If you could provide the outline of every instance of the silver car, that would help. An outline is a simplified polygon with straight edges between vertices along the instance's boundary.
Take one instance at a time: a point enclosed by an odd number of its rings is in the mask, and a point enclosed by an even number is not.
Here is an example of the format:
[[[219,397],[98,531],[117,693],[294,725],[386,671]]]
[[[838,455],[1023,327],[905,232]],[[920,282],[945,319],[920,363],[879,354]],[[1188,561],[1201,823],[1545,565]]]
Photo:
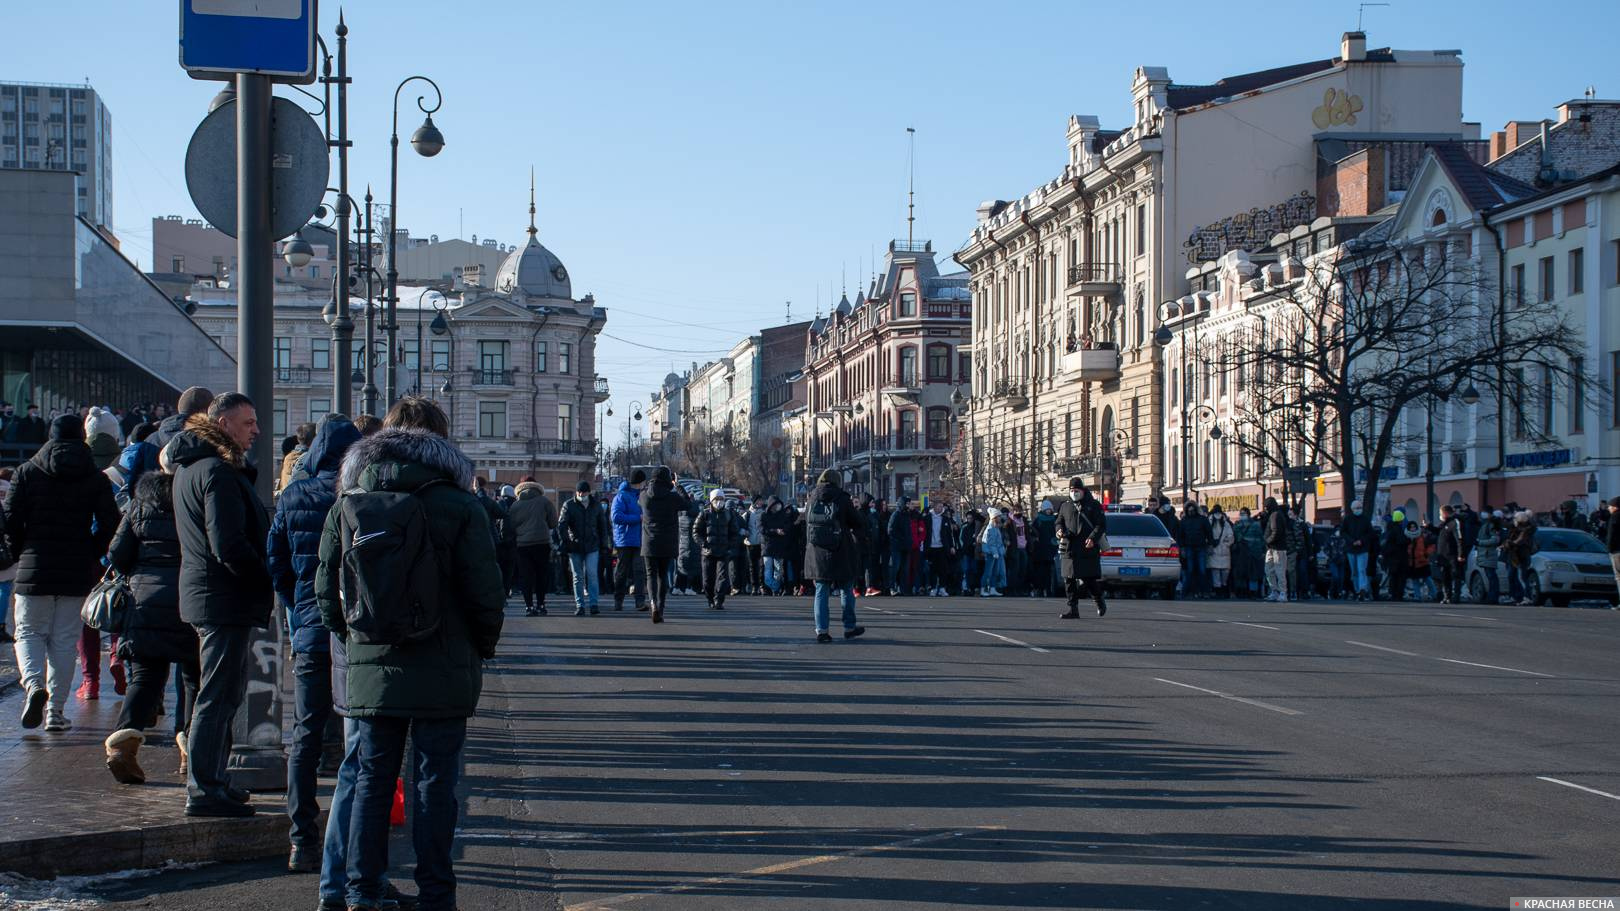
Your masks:
[[[1173,598],[1181,573],[1179,548],[1162,522],[1154,515],[1110,512],[1104,516],[1109,547],[1102,554],[1102,584],[1109,590],[1129,588],[1150,590],[1165,599]]]
[[[1606,548],[1594,535],[1578,530],[1540,526],[1535,532],[1536,551],[1532,556],[1526,596],[1534,605],[1550,604],[1567,607],[1573,600],[1601,600],[1613,604],[1620,603],[1620,596]],[[1489,588],[1485,573],[1490,570],[1476,566],[1476,552],[1471,552],[1467,566],[1467,594],[1471,601],[1489,604]],[[1499,584],[1498,591],[1505,595],[1509,592],[1508,569],[1505,554],[1499,557],[1495,569]]]

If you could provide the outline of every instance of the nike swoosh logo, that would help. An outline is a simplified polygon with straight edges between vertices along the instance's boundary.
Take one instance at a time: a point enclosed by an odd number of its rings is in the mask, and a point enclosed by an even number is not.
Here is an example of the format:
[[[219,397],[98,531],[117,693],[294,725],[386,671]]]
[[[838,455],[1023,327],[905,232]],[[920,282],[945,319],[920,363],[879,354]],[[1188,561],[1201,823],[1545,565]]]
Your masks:
[[[384,532],[376,532],[363,535],[356,534],[351,543],[351,547],[358,547],[370,540],[384,536],[388,533]]]

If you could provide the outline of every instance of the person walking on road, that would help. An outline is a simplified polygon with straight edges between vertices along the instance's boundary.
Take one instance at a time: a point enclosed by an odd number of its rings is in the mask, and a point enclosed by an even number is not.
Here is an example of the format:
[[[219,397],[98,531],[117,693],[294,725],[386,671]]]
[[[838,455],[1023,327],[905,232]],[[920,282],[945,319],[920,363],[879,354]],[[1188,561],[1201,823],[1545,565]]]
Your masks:
[[[666,467],[661,466],[656,469],[650,485],[641,492],[639,505],[642,519],[642,534],[641,551],[651,606],[651,621],[656,624],[664,622],[665,609],[671,581],[673,563],[679,555],[680,518],[695,513],[696,509],[684,492],[674,486],[672,472]]]
[[[148,730],[156,726],[173,665],[179,669],[181,686],[173,717],[180,720],[176,741],[185,766],[185,728],[199,686],[198,633],[180,617],[179,580],[182,555],[173,502],[173,477],[171,471],[151,471],[141,477],[107,552],[109,565],[129,581],[131,601],[118,646],[129,672],[128,686],[113,732],[104,742],[107,765],[116,781],[126,784],[145,784],[146,777],[137,757]]]
[[[592,615],[599,614],[599,581],[598,570],[600,553],[611,534],[604,511],[592,500],[590,482],[582,480],[576,484],[575,495],[563,508],[559,522],[560,535],[563,549],[569,558],[575,606],[574,616],[585,616],[587,608]]]
[[[692,535],[701,544],[703,588],[710,609],[723,610],[726,597],[731,588],[731,564],[743,539],[743,524],[741,516],[728,507],[723,493],[717,489],[711,493],[709,505],[699,514],[692,527]]]
[[[837,472],[830,469],[822,472],[809,496],[801,520],[805,529],[805,578],[815,583],[813,608],[816,638],[819,643],[830,643],[830,598],[836,592],[841,598],[843,635],[846,640],[862,636],[866,630],[857,621],[854,587],[861,571],[862,556],[866,551],[865,524],[848,493],[842,489]]]
[[[310,435],[303,463],[306,477],[289,482],[281,491],[270,528],[267,550],[272,583],[284,608],[291,639],[294,690],[292,739],[288,757],[287,790],[290,848],[288,866],[292,872],[314,872],[320,869],[322,830],[318,825],[317,774],[323,752],[323,736],[334,710],[331,634],[320,615],[315,589],[321,538],[330,512],[338,497],[337,482],[344,455],[362,437],[347,416],[328,415]]]
[[[26,729],[38,728],[43,721],[48,732],[65,732],[72,727],[64,709],[72,686],[76,653],[85,628],[80,615],[82,603],[102,573],[100,562],[120,522],[110,482],[96,468],[84,436],[83,422],[74,414],[60,416],[50,425],[49,440],[17,470],[5,503],[5,533],[17,562],[14,586],[16,659],[25,696],[21,725]]]
[[[452,861],[458,813],[457,789],[468,718],[476,713],[482,687],[483,663],[493,658],[501,636],[506,596],[486,511],[472,492],[473,463],[448,440],[449,424],[444,412],[430,400],[407,396],[390,409],[382,431],[353,445],[343,460],[339,486],[346,492],[322,533],[316,595],[323,621],[346,644],[346,706],[358,729],[359,764],[349,836],[346,899],[350,909],[377,909],[385,898],[390,809],[409,741],[415,775],[413,840],[419,909],[439,911],[456,908],[456,879]],[[412,526],[378,549],[362,551],[361,536],[345,534],[352,521],[380,512],[389,517],[401,514],[397,499],[403,493],[418,502],[418,545],[440,569],[417,573],[422,561],[409,551]],[[395,559],[411,561],[397,568],[430,591],[386,586]],[[401,624],[414,633],[397,636]],[[416,624],[431,624],[425,635]]]
[[[507,521],[515,537],[517,569],[527,617],[546,615],[546,598],[551,586],[551,544],[553,531],[558,525],[557,510],[543,486],[532,480],[525,480],[516,487],[516,499],[509,508]]]
[[[614,611],[622,610],[626,596],[633,580],[635,594],[635,606],[638,611],[648,610],[646,572],[640,557],[642,538],[642,514],[639,499],[647,479],[644,469],[636,468],[621,486],[612,503],[611,514],[613,543],[615,556],[614,585]]]
[[[787,586],[788,562],[792,532],[793,518],[779,498],[772,496],[762,523],[765,580],[768,593],[772,595],[783,595]],[[876,522],[869,513],[864,515],[867,529],[875,528]],[[867,559],[868,574],[875,562]],[[876,587],[868,589],[868,594],[876,594]]]
[[[1287,511],[1281,508],[1275,498],[1269,496],[1265,498],[1261,522],[1265,547],[1265,575],[1269,593],[1265,600],[1272,602],[1286,602],[1289,596],[1288,585],[1289,568],[1291,563],[1290,538],[1293,533],[1292,524]]]
[[[936,597],[947,597],[953,582],[952,566],[956,545],[956,523],[946,514],[943,500],[935,499],[925,519],[925,550],[930,568],[932,587],[929,594]]]
[[[254,404],[245,394],[229,393],[214,399],[206,414],[194,415],[164,451],[175,468],[174,503],[182,556],[179,581],[181,618],[196,628],[199,637],[201,675],[197,699],[188,729],[189,773],[186,816],[231,817],[254,815],[244,792],[232,787],[225,767],[231,747],[231,725],[245,697],[253,628],[268,628],[272,614],[272,584],[265,561],[269,522],[254,487],[255,468],[247,463],[247,453],[260,433]]]
[[[1083,590],[1094,600],[1098,616],[1105,616],[1107,607],[1101,582],[1101,554],[1106,533],[1106,518],[1102,507],[1079,476],[1069,481],[1070,497],[1059,508],[1056,528],[1061,558],[1061,570],[1066,583],[1067,610],[1060,618],[1077,620],[1079,599]]]

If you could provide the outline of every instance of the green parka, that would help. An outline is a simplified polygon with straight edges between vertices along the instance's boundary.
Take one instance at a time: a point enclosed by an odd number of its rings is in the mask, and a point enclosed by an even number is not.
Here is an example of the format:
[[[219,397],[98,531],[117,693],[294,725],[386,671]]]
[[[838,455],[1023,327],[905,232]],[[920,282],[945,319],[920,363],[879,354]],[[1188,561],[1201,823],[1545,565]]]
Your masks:
[[[449,609],[436,636],[424,641],[400,646],[364,644],[345,638],[347,659],[347,701],[350,717],[458,718],[474,715],[481,695],[483,661],[493,657],[503,624],[504,586],[485,509],[470,490],[474,466],[451,442],[425,430],[386,429],[354,444],[345,456],[339,480],[340,497],[351,490],[411,491],[435,480],[450,480],[454,485],[438,484],[422,492],[431,535],[442,561]],[[337,527],[340,510],[334,507],[329,514],[320,545],[320,563],[316,576],[316,596],[325,625],[341,638],[347,633],[339,597],[341,561]]]

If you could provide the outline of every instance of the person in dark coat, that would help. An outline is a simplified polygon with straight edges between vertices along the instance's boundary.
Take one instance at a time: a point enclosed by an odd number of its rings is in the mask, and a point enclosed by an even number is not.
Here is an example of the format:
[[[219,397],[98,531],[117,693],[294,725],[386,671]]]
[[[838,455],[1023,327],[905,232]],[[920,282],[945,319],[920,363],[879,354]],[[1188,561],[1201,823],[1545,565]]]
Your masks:
[[[515,557],[527,615],[546,615],[545,599],[551,587],[550,571],[552,534],[558,523],[557,511],[543,486],[532,480],[525,480],[516,487],[516,499],[507,510],[507,525],[512,530],[515,547]]]
[[[601,552],[609,544],[611,535],[606,512],[593,501],[589,482],[582,480],[577,483],[574,497],[563,507],[559,521],[559,534],[564,552],[568,555],[574,586],[575,616],[584,616],[587,610],[592,614],[598,614],[600,583],[598,571]]]
[[[724,610],[724,601],[731,587],[731,563],[741,546],[744,535],[743,522],[740,516],[727,505],[723,493],[717,489],[710,494],[710,504],[698,515],[690,531],[701,547],[703,588],[710,608]]]
[[[183,432],[187,423],[193,415],[206,414],[215,396],[211,391],[203,387],[189,387],[179,396],[177,412],[162,419],[159,423],[158,429],[148,440],[161,450],[166,447],[173,438]]]
[[[702,566],[701,547],[692,535],[692,527],[697,517],[698,510],[695,506],[691,513],[683,513],[678,516],[679,539],[677,561],[676,590],[694,594],[702,588]]]
[[[345,453],[362,437],[346,415],[329,415],[313,433],[304,463],[314,474],[282,488],[268,536],[268,562],[273,585],[286,612],[292,648],[294,693],[292,742],[288,758],[288,814],[291,821],[289,870],[308,873],[319,870],[322,832],[318,825],[319,807],[316,797],[317,774],[323,751],[323,735],[334,710],[331,636],[321,617],[314,589],[319,562],[320,542],[329,513],[338,496],[337,478]]]
[[[1404,515],[1399,509],[1391,513],[1391,522],[1384,536],[1382,555],[1387,583],[1389,600],[1399,602],[1403,600],[1409,571],[1410,552],[1408,539],[1404,535]]]
[[[649,590],[652,623],[662,623],[671,581],[673,564],[679,555],[681,517],[695,514],[697,509],[684,492],[674,486],[672,472],[666,467],[660,466],[655,471],[650,485],[641,492],[639,502],[641,518],[641,558],[644,562],[646,583]]]
[[[863,570],[866,596],[875,596],[883,592],[884,584],[885,549],[882,542],[884,521],[880,504],[868,493],[863,495],[858,509],[862,514],[865,527],[865,538],[868,543],[863,559]]]
[[[390,807],[409,742],[416,784],[412,792],[419,908],[448,910],[457,907],[453,856],[458,810],[457,790],[468,718],[476,713],[482,690],[484,662],[494,658],[502,631],[506,595],[485,510],[472,492],[473,463],[448,440],[449,423],[443,411],[431,401],[409,395],[390,408],[383,430],[352,445],[343,460],[338,483],[341,491],[416,491],[427,517],[427,534],[441,567],[443,613],[437,630],[428,640],[398,644],[368,642],[347,633],[341,592],[344,542],[340,541],[338,510],[333,512],[322,535],[315,590],[323,621],[347,645],[347,710],[358,731],[360,762],[350,823],[346,900],[349,908],[377,909],[385,896]]]
[[[173,664],[179,668],[182,698],[175,707],[175,718],[187,719],[199,685],[198,639],[195,629],[181,620],[179,606],[180,543],[173,509],[173,476],[153,470],[139,480],[107,553],[109,565],[129,581],[131,599],[118,649],[128,672],[128,686],[114,730],[104,743],[108,768],[119,783],[144,784],[146,777],[138,761],[138,750],[145,740],[145,732],[156,725]],[[184,720],[175,740],[184,749]]]
[[[913,581],[910,571],[910,558],[913,542],[911,526],[913,511],[909,498],[902,497],[899,505],[891,514],[886,524],[889,544],[889,592],[896,596],[913,594]]]
[[[29,447],[39,446],[47,441],[49,425],[41,415],[38,405],[28,404],[25,416],[8,425],[7,432],[12,436],[6,441]]]
[[[1183,573],[1182,591],[1185,598],[1191,599],[1204,597],[1207,593],[1207,566],[1208,552],[1211,541],[1210,523],[1197,502],[1189,501],[1185,506],[1180,520]]]
[[[779,498],[772,496],[762,519],[763,547],[765,579],[768,592],[773,595],[783,594],[787,585],[793,523],[792,515]],[[875,520],[868,515],[868,528],[875,526]]]
[[[1068,611],[1059,616],[1064,619],[1079,618],[1078,606],[1082,590],[1094,599],[1098,616],[1106,615],[1107,607],[1101,582],[1101,547],[1106,531],[1106,518],[1101,505],[1087,488],[1082,478],[1074,477],[1069,481],[1070,498],[1059,506],[1055,528],[1060,556],[1060,570],[1065,580]]]
[[[30,730],[45,722],[47,732],[64,732],[72,728],[64,711],[72,684],[75,654],[85,629],[79,614],[84,599],[102,573],[101,562],[120,520],[110,482],[96,469],[78,416],[62,415],[51,424],[50,439],[17,470],[5,506],[5,532],[17,562],[14,586],[16,657],[25,696],[22,726]]]
[[[1357,600],[1371,600],[1368,569],[1369,555],[1375,551],[1376,537],[1370,518],[1366,515],[1360,500],[1352,501],[1349,513],[1341,519],[1340,531],[1344,541],[1354,595]]]
[[[231,745],[230,727],[245,697],[252,629],[269,627],[272,613],[272,585],[265,559],[269,523],[254,487],[255,470],[245,456],[259,432],[255,407],[244,394],[231,393],[215,398],[206,415],[193,415],[182,433],[172,439],[163,452],[175,469],[174,506],[182,553],[179,582],[181,618],[197,629],[200,642],[201,684],[188,728],[189,758],[187,816],[252,816],[254,808],[236,798],[245,793],[232,788],[225,768]]]
[[[862,570],[863,555],[868,546],[865,537],[866,524],[847,492],[842,489],[838,473],[830,469],[822,472],[809,496],[800,524],[804,527],[806,542],[804,575],[815,583],[814,619],[817,642],[831,642],[829,600],[835,590],[841,597],[844,638],[853,639],[866,632],[858,623],[855,607],[854,586]]]
[[[1464,546],[1465,533],[1461,517],[1450,504],[1441,506],[1441,524],[1436,540],[1436,548],[1433,558],[1433,573],[1441,588],[1441,604],[1460,603],[1464,564],[1467,558]]]

